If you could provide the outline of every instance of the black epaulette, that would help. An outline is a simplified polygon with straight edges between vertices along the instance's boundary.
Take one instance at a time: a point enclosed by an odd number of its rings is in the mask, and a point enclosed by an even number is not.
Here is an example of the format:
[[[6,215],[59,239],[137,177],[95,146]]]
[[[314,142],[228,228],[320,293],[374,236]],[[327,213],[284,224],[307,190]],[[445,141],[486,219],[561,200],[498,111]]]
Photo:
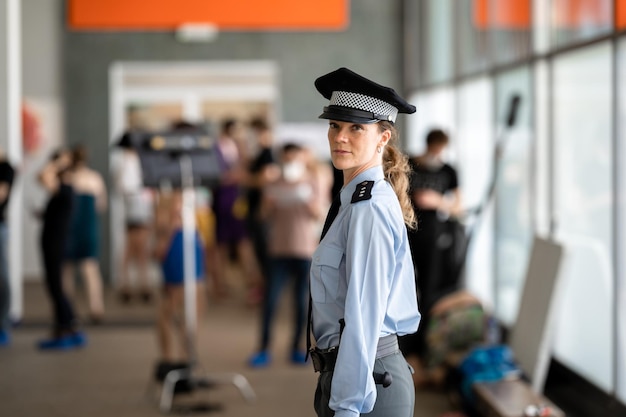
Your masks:
[[[373,181],[363,181],[357,185],[356,189],[352,196],[351,203],[355,203],[361,201],[371,199],[372,195],[371,191],[375,182]]]

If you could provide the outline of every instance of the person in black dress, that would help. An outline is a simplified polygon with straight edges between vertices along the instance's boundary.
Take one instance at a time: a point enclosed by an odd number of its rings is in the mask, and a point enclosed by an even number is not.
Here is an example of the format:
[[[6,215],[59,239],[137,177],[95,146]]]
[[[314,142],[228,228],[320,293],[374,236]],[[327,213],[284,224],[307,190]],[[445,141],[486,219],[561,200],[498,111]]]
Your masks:
[[[71,185],[71,153],[67,150],[56,151],[40,172],[38,178],[40,183],[48,192],[50,196],[43,214],[43,224],[41,238],[41,247],[44,266],[46,288],[52,304],[54,315],[54,319],[51,337],[38,342],[38,347],[43,350],[60,350],[71,349],[84,346],[86,342],[86,336],[77,329],[77,323],[73,308],[64,291],[62,283],[62,272],[74,196]]]

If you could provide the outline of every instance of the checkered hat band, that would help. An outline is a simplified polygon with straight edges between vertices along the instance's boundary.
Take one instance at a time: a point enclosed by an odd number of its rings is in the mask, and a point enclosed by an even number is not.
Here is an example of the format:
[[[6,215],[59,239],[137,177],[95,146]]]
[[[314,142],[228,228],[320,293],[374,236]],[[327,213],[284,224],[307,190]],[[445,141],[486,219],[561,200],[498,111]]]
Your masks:
[[[390,104],[376,98],[352,92],[334,91],[331,96],[330,105],[333,105],[352,108],[371,112],[377,115],[391,116],[390,121],[395,122],[398,113],[398,109]]]

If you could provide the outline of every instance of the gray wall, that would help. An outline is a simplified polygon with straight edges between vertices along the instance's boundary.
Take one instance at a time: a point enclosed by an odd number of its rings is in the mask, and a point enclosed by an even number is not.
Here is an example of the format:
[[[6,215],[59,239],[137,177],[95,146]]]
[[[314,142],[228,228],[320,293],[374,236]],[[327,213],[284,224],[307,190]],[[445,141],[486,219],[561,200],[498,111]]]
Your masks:
[[[23,182],[22,251],[23,273],[26,280],[36,280],[41,278],[43,269],[40,257],[39,240],[41,222],[33,216],[33,212],[42,209],[47,199],[47,195],[37,182],[36,176],[51,151],[64,141],[62,121],[62,104],[61,66],[62,34],[64,25],[63,8],[63,0],[21,0],[21,34],[22,52],[21,67],[23,99],[38,117],[40,123],[42,138],[41,148],[35,154],[26,154],[20,169],[20,178]]]
[[[62,29],[64,25],[63,16],[62,0],[22,0],[22,62],[23,94],[27,97],[33,96],[40,97],[58,97],[61,93],[61,77],[60,56],[62,47],[61,43]]]
[[[313,82],[316,77],[342,66],[348,67],[383,84],[392,85],[402,91],[402,0],[356,0],[350,2],[350,27],[344,32],[221,32],[213,43],[183,44],[176,41],[173,33],[157,32],[120,32],[116,33],[65,31],[63,39],[63,63],[65,127],[67,142],[71,144],[82,142],[89,146],[93,166],[108,177],[109,163],[108,72],[111,64],[116,61],[239,60],[274,60],[279,67],[282,110],[276,117],[282,122],[314,122],[326,101],[314,89]],[[109,253],[108,219],[102,224],[104,236],[102,259],[103,275],[108,279]]]

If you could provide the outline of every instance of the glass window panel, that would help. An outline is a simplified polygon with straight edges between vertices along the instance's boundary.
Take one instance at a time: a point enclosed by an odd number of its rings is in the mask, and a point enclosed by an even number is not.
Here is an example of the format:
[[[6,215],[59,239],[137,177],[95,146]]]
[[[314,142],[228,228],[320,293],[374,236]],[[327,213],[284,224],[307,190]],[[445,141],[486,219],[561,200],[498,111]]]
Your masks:
[[[556,47],[567,45],[573,43],[590,39],[610,32],[613,28],[613,17],[612,12],[613,4],[613,0],[554,0],[550,11],[554,45]]]
[[[506,63],[520,59],[528,56],[530,52],[531,14],[531,0],[489,0],[488,20],[490,36],[490,47],[492,54],[494,63]]]
[[[496,187],[495,206],[496,304],[497,309],[496,314],[505,324],[511,325],[515,321],[524,280],[532,238],[531,199],[532,162],[531,145],[532,132],[531,117],[530,71],[527,66],[501,75],[496,79],[496,111],[498,134],[497,140],[502,153],[499,159]],[[520,99],[514,119],[508,124],[512,111],[512,100],[516,95]]]
[[[550,13],[549,11],[550,3],[543,0],[533,0],[532,9],[533,40],[533,48],[536,53],[544,53],[548,51],[550,46]]]
[[[556,238],[565,244],[568,256],[565,266],[564,285],[555,340],[556,357],[607,392],[613,390],[613,348],[614,338],[612,243],[613,218],[612,141],[612,47],[608,42],[558,57],[554,62],[554,81],[553,102],[555,154],[555,194]]]
[[[459,86],[458,125],[454,146],[458,155],[459,184],[465,208],[475,208],[482,202],[487,191],[492,172],[493,148],[493,127],[492,120],[493,98],[493,86],[489,77],[481,77],[480,79],[469,81]],[[479,219],[471,218],[467,221],[468,231],[473,232],[467,259],[465,280],[467,288],[489,306],[494,305],[493,282],[493,211],[490,206]]]
[[[547,238],[550,232],[550,212],[551,214],[549,181],[550,175],[550,146],[548,138],[549,120],[548,105],[549,107],[549,69],[546,60],[535,62],[534,71],[534,132],[535,136],[534,147],[534,158],[535,164],[533,169],[534,177],[534,191],[533,195],[535,202],[533,214],[534,214],[534,225],[533,229],[542,237]]]
[[[488,26],[485,22],[481,6],[482,2],[474,0],[456,0],[454,9],[456,12],[455,18],[456,36],[456,43],[457,69],[460,74],[474,73],[480,70],[486,69],[489,62],[488,35]]]
[[[619,160],[618,167],[620,171],[620,200],[618,203],[621,226],[620,247],[620,252],[626,245],[626,193],[626,170],[623,165],[626,161],[626,42],[626,36],[619,41],[617,69],[619,75],[618,84],[619,88],[618,99],[618,144],[620,147],[618,155]],[[621,401],[626,404],[626,260],[622,257],[618,257],[621,263],[619,271],[617,289],[617,332],[616,337],[618,342],[616,347],[618,352],[617,375],[618,385],[616,389],[616,394]]]
[[[454,45],[453,42],[453,23],[454,15],[451,0],[424,0],[423,24],[425,29],[425,52],[423,63],[424,78],[427,83],[432,83],[449,80],[454,77],[453,58]]]
[[[446,87],[420,93],[411,98],[410,102],[415,104],[417,111],[415,114],[407,118],[408,126],[408,138],[405,149],[409,155],[417,155],[423,153],[426,147],[425,142],[426,135],[432,128],[439,128],[447,132],[450,138],[451,145],[446,150],[448,159],[454,159],[454,153],[452,152],[455,141],[454,129],[455,125],[455,115],[454,92],[451,87]]]

